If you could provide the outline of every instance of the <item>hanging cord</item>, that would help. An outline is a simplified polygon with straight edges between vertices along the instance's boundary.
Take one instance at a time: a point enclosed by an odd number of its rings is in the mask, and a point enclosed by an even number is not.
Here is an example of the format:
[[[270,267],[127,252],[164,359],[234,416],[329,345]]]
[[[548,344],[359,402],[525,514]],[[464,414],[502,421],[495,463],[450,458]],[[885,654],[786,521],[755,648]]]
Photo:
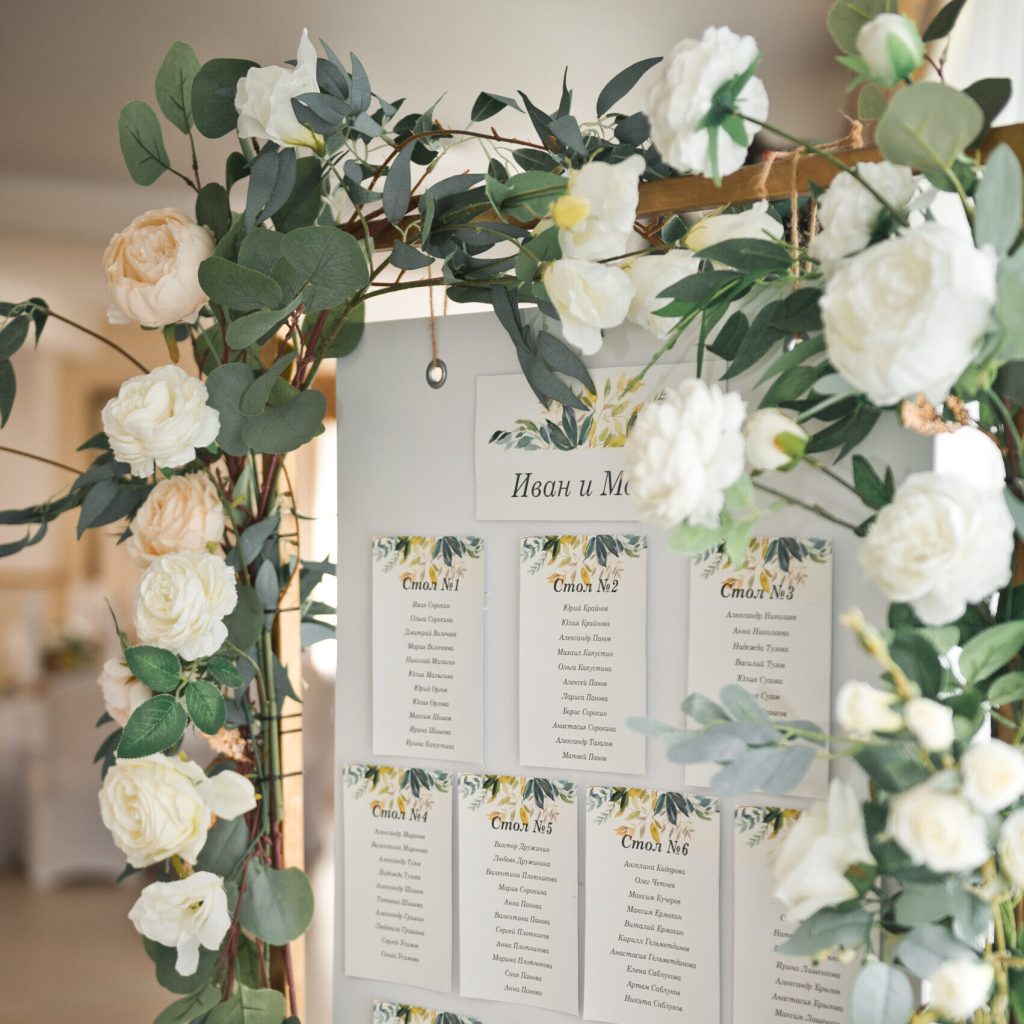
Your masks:
[[[431,345],[431,360],[427,367],[426,378],[429,385],[435,389],[442,387],[446,380],[447,374],[446,365],[439,355],[439,346],[437,328],[437,317],[435,312],[433,268],[431,266],[428,270],[428,287],[429,329]],[[442,311],[442,316],[447,316],[448,300],[447,289],[445,289]]]

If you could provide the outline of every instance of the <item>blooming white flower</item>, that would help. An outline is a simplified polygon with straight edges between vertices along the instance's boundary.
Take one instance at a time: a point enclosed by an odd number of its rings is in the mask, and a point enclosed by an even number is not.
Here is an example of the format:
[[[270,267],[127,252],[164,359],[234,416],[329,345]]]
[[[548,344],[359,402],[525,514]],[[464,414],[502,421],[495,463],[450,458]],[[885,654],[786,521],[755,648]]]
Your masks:
[[[677,322],[675,318],[656,315],[658,311],[668,305],[672,300],[660,296],[665,289],[699,270],[700,260],[687,250],[673,249],[661,255],[644,255],[633,258],[623,263],[622,268],[633,284],[634,292],[628,311],[628,318],[651,333],[658,340],[666,339]]]
[[[908,17],[895,13],[882,13],[869,20],[858,32],[855,44],[857,52],[863,59],[872,78],[885,87],[891,87],[914,72],[924,60],[924,44],[916,26]]]
[[[234,770],[224,770],[210,776],[203,775],[201,779],[196,780],[197,791],[207,806],[216,817],[232,820],[245,814],[254,809],[257,803],[254,785],[247,777]]]
[[[177,950],[175,969],[179,975],[187,977],[195,973],[198,967],[200,949],[217,950],[230,927],[231,921],[223,878],[207,871],[200,871],[179,880],[168,882],[155,882],[145,887],[129,913],[129,918],[139,933],[152,941]]]
[[[117,396],[106,403],[100,417],[115,457],[129,465],[133,476],[147,477],[157,467],[175,468],[194,460],[197,449],[206,447],[216,439],[220,426],[219,412],[207,405],[208,392],[204,383],[175,365],[164,365],[150,372],[130,378],[121,385]]]
[[[929,1006],[940,1013],[944,1018],[961,1021],[971,1018],[974,1013],[986,1003],[994,981],[994,970],[991,964],[974,956],[967,955],[943,963],[929,975]]]
[[[238,81],[234,103],[238,114],[238,134],[242,139],[267,139],[281,146],[317,148],[322,144],[322,137],[301,124],[296,117],[291,100],[302,95],[320,92],[316,76],[316,52],[304,28],[298,47],[297,61],[294,67],[277,66],[252,68]]]
[[[968,603],[982,600],[1008,583],[1015,525],[1000,490],[979,488],[955,474],[924,472],[910,475],[897,490],[894,500],[880,511],[858,553],[864,571],[892,602],[909,603],[919,618],[928,625],[941,625],[960,618]]]
[[[97,682],[102,692],[106,711],[117,724],[123,727],[136,708],[153,695],[152,691],[134,676],[124,661],[118,657],[105,660]]]
[[[581,259],[570,258],[557,260],[547,265],[542,275],[542,280],[549,297],[559,315],[565,340],[585,354],[594,354],[602,345],[602,329],[618,326],[625,319],[633,294],[633,286],[628,276],[620,268]]]
[[[751,414],[744,425],[747,461],[751,468],[762,472],[781,469],[793,463],[795,457],[783,450],[779,443],[780,436],[786,435],[796,443],[806,443],[808,435],[792,416],[778,408],[763,408]]]
[[[925,697],[916,697],[907,701],[903,708],[903,713],[907,728],[925,751],[938,752],[948,750],[953,744],[955,737],[953,722],[953,711],[951,707]]]
[[[1024,809],[1013,812],[1008,816],[1002,825],[997,845],[999,860],[1004,874],[1015,887],[1024,887]]]
[[[159,481],[147,497],[131,522],[132,535],[126,544],[137,566],[144,568],[156,558],[168,553],[184,551],[209,551],[211,545],[218,546],[223,536],[225,524],[223,506],[215,485],[203,472],[176,476]]]
[[[141,642],[170,650],[189,661],[214,654],[226,638],[227,629],[222,620],[233,610],[238,601],[235,574],[222,558],[205,552],[182,552],[161,556],[150,564],[141,580],[135,611],[136,631]]]
[[[1000,811],[1014,803],[1024,794],[1024,754],[1016,747],[997,739],[991,739],[971,745],[961,758],[961,770],[964,794],[975,808],[985,814]]]
[[[834,778],[831,784],[827,802],[816,803],[813,808],[802,813],[784,840],[774,863],[775,897],[787,906],[786,920],[800,923],[822,908],[844,902],[856,896],[858,891],[845,875],[852,865],[874,863],[868,844],[861,806],[853,789],[848,783]]]
[[[647,403],[641,410],[627,441],[625,453],[630,490],[643,518],[654,524],[667,527],[683,521],[707,527],[716,527],[724,502],[724,493],[743,473],[744,442],[741,430],[746,406],[740,396],[698,379],[667,388],[661,399]]]
[[[986,330],[996,294],[996,255],[991,249],[977,250],[968,236],[935,222],[929,222],[872,246],[846,260],[828,281],[820,303],[829,359],[845,378],[875,404],[883,407],[921,393],[939,403],[971,361]]]
[[[898,700],[895,694],[882,690],[862,681],[850,680],[841,687],[836,702],[836,712],[837,720],[843,730],[853,738],[868,739],[877,733],[892,733],[902,730],[904,723],[902,716],[892,705]]]
[[[818,215],[822,230],[816,234],[809,247],[810,254],[820,262],[826,276],[837,269],[843,258],[859,252],[868,246],[884,208],[881,202],[851,174],[839,173],[819,200]],[[856,169],[866,182],[895,209],[907,209],[917,186],[911,169],[885,161],[857,163]]]
[[[990,857],[986,822],[960,794],[946,792],[927,781],[897,795],[891,802],[887,822],[887,830],[915,864],[922,864],[937,873],[959,872],[977,868]]]
[[[578,170],[569,172],[567,193],[552,204],[551,212],[554,222],[559,228],[558,237],[563,257],[598,260],[619,256],[627,251],[633,232],[639,196],[639,179],[645,168],[645,160],[635,153],[622,162],[614,164],[602,161],[591,161]]]
[[[713,98],[721,86],[746,72],[759,56],[757,42],[750,36],[740,36],[725,27],[708,27],[700,40],[687,39],[678,43],[666,59],[651,72],[651,84],[643,109],[650,123],[651,138],[666,163],[681,173],[695,173],[710,177],[728,174],[742,165],[756,128],[746,123],[748,142],[738,143],[722,129],[714,127],[717,149],[717,168],[712,164],[709,129],[701,124],[711,110]],[[751,77],[740,92],[735,105],[739,113],[763,121],[768,115],[768,96],[761,79]]]
[[[783,229],[781,222],[769,213],[767,200],[760,200],[744,211],[736,213],[715,213],[704,217],[691,227],[685,236],[684,243],[688,248],[696,252],[725,241],[750,238],[782,239]]]
[[[193,323],[208,299],[199,283],[198,266],[214,252],[215,240],[210,231],[181,210],[166,208],[148,211],[137,217],[123,230],[112,237],[103,255],[103,264],[112,303],[106,314],[110,323],[136,323],[153,328],[180,322]]]

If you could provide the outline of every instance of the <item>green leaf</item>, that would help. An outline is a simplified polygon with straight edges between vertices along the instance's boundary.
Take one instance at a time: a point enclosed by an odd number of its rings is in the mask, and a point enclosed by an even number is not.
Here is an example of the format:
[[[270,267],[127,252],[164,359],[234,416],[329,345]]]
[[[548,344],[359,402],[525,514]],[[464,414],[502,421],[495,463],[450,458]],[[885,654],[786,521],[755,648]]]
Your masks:
[[[385,215],[394,226],[399,224],[409,208],[411,189],[411,161],[414,146],[406,145],[400,150],[388,169],[384,184],[382,202]]]
[[[896,949],[896,957],[910,970],[920,978],[925,979],[946,961],[975,955],[972,949],[954,937],[947,928],[936,924],[927,924],[915,928],[900,942]]]
[[[994,682],[988,692],[987,697],[993,707],[997,707],[1024,699],[1024,672],[1016,671],[1001,676]]]
[[[241,983],[237,990],[226,1001],[215,1007],[206,1019],[205,1024],[282,1024],[286,1010],[285,1000],[283,994],[273,989],[251,989]]]
[[[614,76],[602,89],[597,98],[596,107],[597,116],[601,117],[634,88],[646,72],[662,61],[661,56],[639,60]]]
[[[864,503],[870,508],[877,510],[882,508],[892,500],[893,494],[892,490],[874,469],[866,458],[858,454],[853,456],[853,477],[854,487]]]
[[[247,454],[248,448],[241,431],[246,419],[240,411],[240,402],[242,395],[255,378],[255,372],[249,367],[237,361],[215,367],[207,378],[208,404],[217,410],[220,416],[220,427],[217,442],[221,449],[230,455],[241,456]]]
[[[880,961],[871,963],[861,969],[853,988],[851,999],[851,1024],[905,1024],[913,1013],[915,1005],[912,987],[907,975],[888,964]]]
[[[16,386],[16,376],[10,360],[2,360],[0,364],[0,427],[5,426],[10,417],[17,391]]]
[[[273,216],[292,194],[296,178],[296,153],[294,148],[288,147],[282,149],[273,144],[267,144],[259,153],[250,166],[250,181],[246,196],[245,221],[246,228],[251,231],[255,226],[263,223]]]
[[[165,117],[181,132],[187,133],[192,123],[192,82],[201,65],[194,50],[188,43],[177,41],[172,43],[157,73],[155,84],[155,93],[158,104]]]
[[[27,338],[31,319],[27,314],[10,319],[0,330],[0,360],[9,360],[22,346]]]
[[[195,680],[188,683],[184,692],[186,706],[190,717],[197,728],[205,734],[215,735],[225,724],[226,712],[224,698],[218,687],[205,680]]]
[[[701,258],[746,272],[764,273],[789,271],[792,263],[792,256],[788,248],[782,243],[760,238],[741,238],[719,242],[701,249],[699,253]]]
[[[1013,92],[1013,86],[1008,78],[987,78],[978,80],[965,88],[963,92],[976,102],[983,112],[984,118],[983,128],[971,143],[968,149],[973,149],[980,145],[989,127],[1009,101]]]
[[[891,653],[894,660],[910,679],[917,683],[926,697],[937,698],[942,688],[943,678],[943,670],[934,647],[922,634],[913,632],[898,632],[891,646]]]
[[[218,183],[212,182],[205,185],[197,195],[196,204],[196,218],[198,222],[211,230],[217,240],[224,238],[231,226],[231,212],[226,189]]]
[[[842,947],[853,950],[865,944],[868,940],[872,923],[872,916],[867,910],[857,907],[849,910],[826,908],[818,911],[802,923],[788,940],[776,947],[777,952],[789,956],[817,956],[835,947]]]
[[[959,16],[968,0],[949,0],[939,10],[927,27],[922,36],[922,41],[926,43],[944,38],[952,31]]]
[[[312,226],[295,230],[285,235],[282,246],[283,256],[302,280],[299,290],[303,290],[306,313],[332,308],[346,300],[368,284],[369,276],[364,250],[353,236],[334,227]]]
[[[243,562],[248,567],[260,554],[265,544],[278,530],[280,519],[279,513],[275,514],[263,520],[254,523],[242,533],[239,543],[239,552]]]
[[[789,794],[806,774],[815,758],[815,750],[809,746],[794,746],[782,749],[770,748],[751,749],[732,763],[721,768],[711,780],[711,788],[719,793],[731,795],[756,791],[771,794]]]
[[[230,820],[218,818],[213,827],[208,833],[205,843],[196,860],[196,870],[209,871],[226,879],[233,878],[239,871],[250,843],[248,825],[243,815]]]
[[[145,951],[155,966],[158,983],[170,992],[177,995],[191,994],[209,981],[219,960],[219,951],[200,948],[199,955],[199,965],[193,974],[186,976],[179,975],[176,969],[177,949],[161,945],[144,937],[143,942]]]
[[[885,94],[881,88],[873,82],[868,82],[863,87],[858,96],[858,117],[862,120],[878,120],[884,113],[887,103]]]
[[[159,122],[153,109],[144,101],[135,100],[128,103],[121,111],[118,124],[118,129],[121,151],[131,178],[136,184],[147,186],[155,182],[170,166],[170,160],[165,147]]]
[[[1006,255],[1013,246],[1020,232],[1021,218],[1024,211],[1024,175],[1017,157],[1009,146],[1003,142],[990,154],[984,165],[984,172],[975,192],[975,211],[974,232],[975,242],[980,247],[990,243],[999,255]]]
[[[245,234],[238,248],[237,263],[271,277],[274,269],[281,256],[283,234],[267,228],[260,227]]]
[[[244,585],[238,587],[238,601],[234,610],[223,621],[228,630],[228,642],[240,650],[245,651],[258,640],[263,627],[264,613],[261,602],[252,587]]]
[[[294,184],[290,195],[273,216],[275,228],[280,232],[287,233],[301,227],[312,225],[318,217],[322,203],[322,186],[320,161],[316,156],[298,158],[295,167]]]
[[[280,946],[296,939],[306,931],[311,921],[314,907],[313,891],[307,876],[297,868],[278,870],[268,867],[261,861],[253,861],[249,868],[248,883],[239,912],[239,919],[243,928],[252,935],[273,945]]]
[[[471,115],[471,122],[478,122],[488,119],[507,107],[513,108],[522,112],[522,108],[515,99],[488,92],[480,92],[473,105]]]
[[[283,296],[277,281],[268,276],[219,256],[210,256],[199,265],[199,283],[212,302],[233,310],[246,311],[279,307]]]
[[[268,407],[261,416],[247,418],[242,427],[242,434],[248,448],[258,452],[282,454],[297,449],[323,432],[323,423],[327,410],[327,399],[321,392],[304,390],[280,405]]]
[[[284,322],[295,310],[301,300],[301,296],[297,296],[281,309],[259,310],[248,314],[234,321],[229,325],[226,338],[228,347],[234,350],[241,350],[253,345],[262,344],[273,336]]]
[[[154,1024],[190,1024],[200,1018],[218,1004],[221,999],[221,990],[208,982],[197,992],[187,995],[173,1003],[158,1015]]]
[[[1010,661],[1024,645],[1024,622],[1016,621],[993,626],[976,635],[966,642],[960,655],[959,664],[960,671],[968,683],[978,683],[992,675]]]
[[[839,0],[830,8],[827,18],[828,29],[839,47],[846,53],[856,53],[856,38],[861,28],[880,13],[894,12],[896,8],[895,0]]]
[[[186,716],[184,710],[175,698],[168,694],[160,694],[145,701],[133,712],[125,726],[117,751],[117,757],[127,759],[144,757],[168,749],[181,739],[186,725]]]
[[[360,303],[350,309],[348,304],[343,304],[330,312],[323,325],[317,345],[317,355],[327,358],[341,358],[350,354],[356,349],[362,337],[364,329],[365,305]]]
[[[249,386],[243,394],[240,403],[240,411],[247,416],[259,416],[264,412],[271,399],[272,393],[276,385],[283,380],[282,373],[296,359],[297,351],[293,349],[286,352],[275,360],[273,364],[257,377]]]
[[[238,116],[234,101],[238,80],[257,64],[249,60],[225,58],[216,58],[204,64],[194,76],[191,91],[192,114],[196,128],[207,138],[218,138],[233,130],[237,124]]]
[[[683,522],[672,528],[669,538],[669,543],[673,550],[684,555],[694,555],[701,554],[718,544],[722,538],[722,530],[718,528],[713,528],[690,524]]]
[[[166,693],[175,692],[181,680],[182,666],[178,656],[172,652],[155,646],[142,645],[128,648],[124,651],[127,664],[133,675],[152,690]]]
[[[206,671],[219,685],[233,689],[237,689],[245,685],[245,681],[234,663],[223,657],[213,657],[206,663]]]

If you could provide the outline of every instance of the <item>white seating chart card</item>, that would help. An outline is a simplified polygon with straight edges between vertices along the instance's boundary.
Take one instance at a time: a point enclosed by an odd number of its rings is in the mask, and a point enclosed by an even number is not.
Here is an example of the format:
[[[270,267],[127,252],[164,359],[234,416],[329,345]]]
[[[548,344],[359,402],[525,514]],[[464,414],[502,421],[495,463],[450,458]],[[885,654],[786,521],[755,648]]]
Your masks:
[[[452,944],[452,777],[445,772],[377,765],[348,764],[343,769],[344,895],[345,974],[407,984],[445,992],[451,992]]]
[[[460,995],[551,1009],[573,1014],[578,1013],[578,882],[577,791],[575,783],[530,777],[463,774],[459,776],[459,877]]]
[[[481,763],[483,759],[482,693],[484,576],[482,540],[475,537],[387,536],[373,540],[373,754]]]
[[[803,813],[796,809],[760,806],[740,806],[735,809],[734,821],[735,837],[734,899],[733,1018],[739,1024],[773,1024],[780,1019],[818,1024],[844,1024],[848,1019],[851,989],[858,970],[857,964],[843,964],[833,955],[814,965],[806,957],[786,957],[775,950],[796,928],[785,921],[783,905],[773,899],[773,862],[787,832]]]
[[[715,700],[722,687],[733,682],[745,686],[772,718],[811,721],[828,733],[831,719],[832,541],[783,537],[754,537],[742,565],[734,566],[723,551],[714,549],[691,561],[689,634],[688,689]],[[824,797],[828,783],[827,762],[818,759],[791,795]],[[716,767],[693,765],[686,768],[687,785],[708,786]]]
[[[646,715],[646,639],[647,539],[638,535],[525,536],[520,551],[519,679],[520,760],[524,765],[641,774],[645,771],[645,741],[642,733],[627,726],[629,717]]]
[[[372,1024],[483,1024],[475,1018],[450,1012],[380,1000],[375,1000],[373,1008]]]
[[[720,818],[718,800],[701,795],[598,786],[589,788],[586,827],[587,842],[584,1018],[618,1024],[678,1024],[684,1012],[704,1024],[717,1024],[719,1017],[719,882]]]

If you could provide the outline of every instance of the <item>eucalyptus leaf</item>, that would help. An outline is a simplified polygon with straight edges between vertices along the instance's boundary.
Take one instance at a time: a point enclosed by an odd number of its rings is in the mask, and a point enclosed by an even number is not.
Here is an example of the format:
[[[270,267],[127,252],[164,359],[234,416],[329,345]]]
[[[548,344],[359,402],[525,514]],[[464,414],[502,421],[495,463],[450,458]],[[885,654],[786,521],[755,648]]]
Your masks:
[[[250,866],[246,890],[243,896],[239,912],[240,924],[252,935],[272,945],[280,946],[299,938],[307,929],[311,921],[314,907],[313,891],[307,876],[297,868],[278,870],[269,867],[262,862],[254,860]]]
[[[220,1002],[222,995],[220,989],[207,982],[201,989],[178,1000],[166,1008],[155,1019],[154,1024],[189,1024],[200,1019]]]
[[[214,825],[207,834],[206,840],[197,858],[195,866],[197,870],[211,872],[227,879],[234,878],[239,871],[250,842],[248,826],[245,816],[241,815],[233,819],[218,818]]]
[[[143,943],[146,954],[154,964],[158,983],[173,994],[182,995],[194,993],[209,981],[219,960],[219,950],[210,950],[200,947],[198,967],[193,974],[186,976],[180,975],[176,969],[177,952],[175,948],[161,945],[145,937]]]
[[[263,627],[264,618],[262,605],[253,589],[247,585],[238,586],[238,599],[235,609],[223,620],[228,632],[228,642],[240,650],[246,650],[258,640]]]
[[[137,184],[145,186],[153,184],[171,165],[164,143],[161,127],[153,109],[145,101],[135,100],[128,103],[121,111],[118,124],[118,129],[121,151],[131,178]]]
[[[210,256],[199,265],[199,283],[212,302],[233,310],[246,311],[269,308],[273,309],[280,305],[282,297],[281,290],[277,282],[266,275],[218,256]]]
[[[801,923],[790,938],[777,947],[777,952],[787,956],[820,956],[824,951],[837,947],[856,949],[867,943],[872,923],[872,914],[860,907],[845,909],[828,907],[818,911]]]
[[[192,123],[192,82],[201,65],[194,49],[187,43],[177,41],[172,43],[157,73],[155,84],[155,93],[159,107],[166,118],[183,133],[188,133]]]
[[[235,129],[239,117],[234,102],[238,82],[250,69],[259,65],[249,60],[224,58],[216,58],[204,64],[195,75],[192,82],[191,93],[192,114],[196,128],[207,138],[218,138]]]
[[[238,546],[244,564],[248,566],[259,556],[268,540],[275,535],[279,528],[280,518],[279,512],[269,517],[254,523],[243,531]]]
[[[244,416],[259,416],[264,412],[271,399],[272,392],[276,384],[283,379],[281,375],[284,371],[295,360],[297,353],[293,348],[277,358],[272,365],[256,378],[243,394],[240,401],[240,409]]]
[[[991,245],[999,255],[1007,255],[1020,234],[1022,213],[1024,213],[1024,175],[1019,161],[1011,148],[1004,143],[996,147],[985,162],[983,174],[975,192],[974,238],[978,246]]]
[[[247,454],[248,448],[242,433],[242,427],[246,420],[240,410],[241,397],[255,379],[255,372],[244,363],[232,362],[215,367],[207,378],[208,404],[219,412],[220,428],[217,441],[221,449],[230,455],[241,456]]]
[[[408,211],[411,195],[411,161],[414,148],[410,145],[406,145],[400,150],[389,166],[383,189],[383,208],[388,221],[397,226]]]
[[[596,104],[596,112],[599,118],[606,113],[627,94],[635,87],[646,72],[662,61],[662,57],[653,57],[638,61],[617,74],[604,86],[598,96]]]
[[[226,338],[228,347],[234,350],[241,350],[253,345],[262,344],[274,335],[280,327],[295,310],[300,302],[301,297],[297,296],[281,309],[260,310],[239,318],[229,325]]]
[[[737,794],[757,791],[770,794],[784,794],[792,792],[796,785],[803,779],[815,758],[814,748],[807,746],[793,746],[784,749],[768,748],[752,749],[730,764],[720,769],[711,780],[711,787],[718,792],[725,794]]]
[[[334,227],[312,226],[293,230],[283,237],[282,254],[300,279],[307,313],[330,308],[342,303],[368,284],[369,276],[364,249],[353,236]]]
[[[206,1018],[205,1024],[282,1024],[286,1010],[285,998],[281,992],[269,988],[253,989],[239,983],[238,989],[225,1001],[216,1006]]]
[[[905,1024],[914,1012],[915,1004],[912,987],[905,973],[890,965],[881,961],[868,964],[861,969],[854,985],[851,997],[851,1024]]]
[[[259,452],[281,454],[297,449],[323,432],[327,405],[326,397],[320,392],[307,390],[298,393],[288,401],[280,405],[268,407],[260,416],[246,419],[242,427],[242,435],[248,448]]]

